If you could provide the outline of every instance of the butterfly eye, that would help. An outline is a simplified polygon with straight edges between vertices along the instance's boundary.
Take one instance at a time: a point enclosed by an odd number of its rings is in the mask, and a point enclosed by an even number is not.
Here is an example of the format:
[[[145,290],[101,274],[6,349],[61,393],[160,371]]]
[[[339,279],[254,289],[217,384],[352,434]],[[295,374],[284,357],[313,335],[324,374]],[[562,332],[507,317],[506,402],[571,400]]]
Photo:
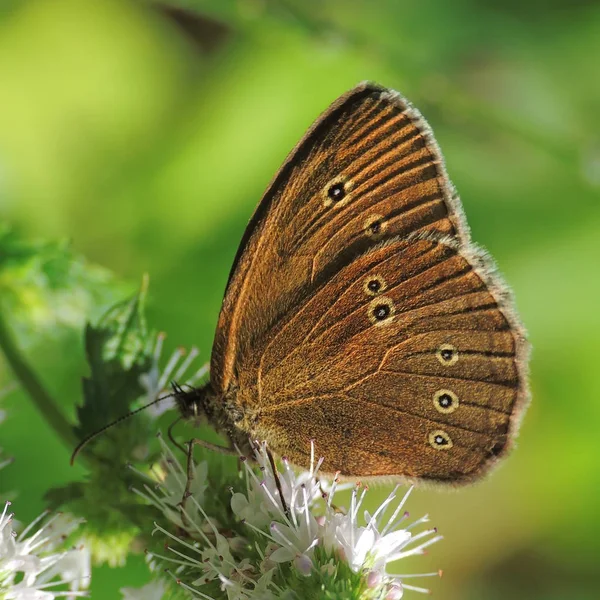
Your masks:
[[[382,325],[387,323],[392,320],[395,312],[394,304],[390,298],[384,297],[379,297],[371,302],[369,306],[369,317],[372,323],[376,325]]]
[[[455,364],[458,360],[458,353],[455,347],[450,344],[443,344],[437,349],[436,355],[438,359],[442,365],[449,366]]]
[[[435,449],[442,450],[449,449],[453,447],[453,443],[449,435],[445,431],[441,430],[437,430],[430,433],[428,437],[429,442],[431,446]]]
[[[452,391],[443,389],[438,391],[434,394],[433,401],[435,407],[440,413],[449,414],[453,412],[458,408],[459,402],[458,397]]]
[[[387,286],[383,278],[378,275],[374,275],[366,279],[363,288],[366,294],[371,296],[375,296],[379,293],[385,290]]]

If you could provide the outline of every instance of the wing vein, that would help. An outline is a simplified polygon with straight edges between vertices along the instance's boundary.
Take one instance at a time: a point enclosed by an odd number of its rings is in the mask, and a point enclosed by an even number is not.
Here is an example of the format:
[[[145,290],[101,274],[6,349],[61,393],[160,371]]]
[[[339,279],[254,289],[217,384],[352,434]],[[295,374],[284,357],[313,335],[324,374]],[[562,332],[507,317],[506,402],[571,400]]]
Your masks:
[[[510,389],[514,389],[518,386],[518,382],[500,381],[483,381],[479,378],[466,377],[453,375],[454,376],[447,375],[415,373],[414,372],[398,369],[392,369],[388,368],[378,370],[379,373],[401,374],[419,377],[429,378],[433,377],[438,378],[453,380],[478,382],[497,385]]]
[[[377,407],[379,409],[397,414],[402,414],[421,419],[433,423],[433,424],[457,429],[478,435],[485,436],[493,435],[488,433],[475,430],[461,425],[457,425],[424,417],[412,411],[386,405],[379,404],[365,399],[352,397],[345,394],[341,394],[342,397],[349,401]],[[275,406],[265,410],[261,411],[261,415],[276,413],[281,410],[313,402],[315,400],[325,399],[330,397],[339,398],[340,394],[331,394],[317,395],[297,401],[292,401]],[[463,448],[476,448],[479,446],[471,446],[462,444]],[[462,446],[454,440],[455,445]]]

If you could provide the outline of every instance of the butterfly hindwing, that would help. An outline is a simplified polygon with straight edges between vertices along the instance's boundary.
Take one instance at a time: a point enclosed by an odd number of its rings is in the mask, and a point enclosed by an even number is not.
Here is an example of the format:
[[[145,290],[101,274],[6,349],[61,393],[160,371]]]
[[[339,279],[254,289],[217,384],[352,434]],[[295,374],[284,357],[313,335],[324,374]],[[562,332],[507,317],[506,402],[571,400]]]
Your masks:
[[[527,342],[497,279],[476,255],[466,256],[452,239],[394,239],[355,259],[318,290],[299,310],[283,319],[259,353],[261,359],[241,378],[241,401],[248,401],[255,409],[255,435],[270,441],[274,451],[304,465],[310,439],[316,439],[319,450],[326,458],[323,468],[350,476],[394,476],[442,482],[473,479],[492,465],[508,446],[526,395],[523,368]]]

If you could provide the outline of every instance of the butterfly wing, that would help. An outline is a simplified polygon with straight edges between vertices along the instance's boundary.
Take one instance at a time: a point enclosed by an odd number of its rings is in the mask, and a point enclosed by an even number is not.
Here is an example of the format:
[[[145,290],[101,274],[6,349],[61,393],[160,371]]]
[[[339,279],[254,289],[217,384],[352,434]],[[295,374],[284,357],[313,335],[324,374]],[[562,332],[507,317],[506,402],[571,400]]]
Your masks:
[[[420,114],[395,92],[364,83],[340,98],[315,123],[275,176],[248,226],[231,271],[213,347],[210,382],[215,393],[235,405],[239,428],[254,437],[267,440],[274,451],[306,467],[309,439],[316,439],[326,470],[352,476],[402,476],[409,479],[454,482],[474,479],[496,462],[510,444],[526,399],[526,341],[503,288],[487,261],[471,247],[459,202],[446,175],[440,151]]]
[[[295,464],[307,466],[311,438],[315,440],[320,454],[325,456],[324,470],[354,477],[399,476],[409,479],[453,483],[472,480],[488,469],[509,447],[527,396],[525,371],[527,347],[522,328],[513,313],[511,302],[488,260],[480,253],[463,251],[454,240],[429,235],[424,239],[395,239],[371,249],[340,270],[295,312],[280,321],[262,349],[256,369],[244,371],[240,400],[252,399],[253,433],[258,439],[267,439],[275,452],[288,457]]]
[[[316,122],[289,156],[267,190],[248,226],[232,268],[216,332],[211,363],[211,385],[217,393],[225,394],[230,387],[237,387],[238,372],[245,368],[263,342],[263,337],[284,316],[350,260],[380,241],[419,231],[436,232],[465,242],[468,236],[461,214],[460,204],[446,175],[441,154],[424,119],[398,93],[366,82],[338,99]]]

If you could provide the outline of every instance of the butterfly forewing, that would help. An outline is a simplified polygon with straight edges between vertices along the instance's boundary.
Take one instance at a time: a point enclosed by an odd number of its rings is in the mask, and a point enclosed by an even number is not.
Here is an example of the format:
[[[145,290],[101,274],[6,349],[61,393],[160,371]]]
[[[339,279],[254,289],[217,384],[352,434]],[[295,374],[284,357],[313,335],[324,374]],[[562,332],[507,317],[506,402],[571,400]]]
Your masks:
[[[290,155],[266,192],[248,227],[233,266],[216,335],[212,360],[213,386],[224,392],[235,381],[235,368],[245,361],[267,331],[288,311],[357,255],[382,240],[419,231],[432,231],[451,236],[465,237],[459,206],[444,170],[442,158],[427,126],[418,113],[396,93],[372,84],[363,84],[342,97],[321,116]]]
[[[489,288],[487,273],[450,241],[430,239],[394,240],[361,256],[342,269],[296,312],[284,318],[258,353],[261,358],[256,368],[243,372],[240,400],[255,409],[255,434],[270,441],[273,450],[298,464],[305,463],[310,439],[318,440],[319,450],[325,457],[324,470],[355,476],[391,476],[453,482],[475,478],[504,452],[516,423],[516,411],[523,397],[521,359],[525,343],[501,294]]]

